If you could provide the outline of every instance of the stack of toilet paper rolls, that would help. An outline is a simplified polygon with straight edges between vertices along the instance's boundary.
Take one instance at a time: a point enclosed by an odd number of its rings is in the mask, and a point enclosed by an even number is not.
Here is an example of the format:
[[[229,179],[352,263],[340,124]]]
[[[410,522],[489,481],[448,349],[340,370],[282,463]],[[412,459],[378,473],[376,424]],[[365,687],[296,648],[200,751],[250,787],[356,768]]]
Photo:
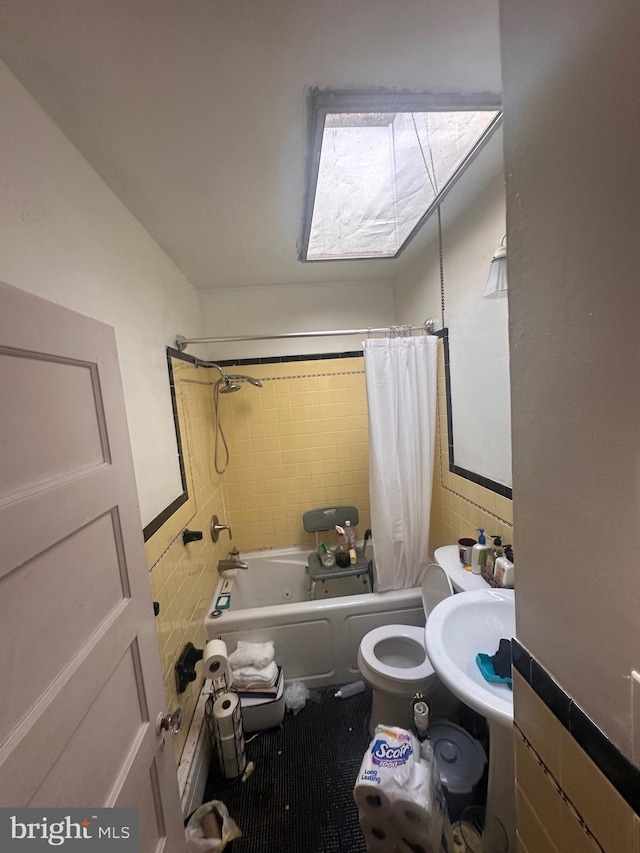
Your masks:
[[[446,806],[440,785],[436,762],[429,741],[421,744],[411,732],[401,728],[381,725],[376,728],[374,737],[363,759],[354,790],[354,798],[359,809],[360,825],[369,853],[438,853],[441,849]]]
[[[212,680],[214,693],[212,707],[210,711],[210,728],[220,768],[226,780],[239,777],[246,769],[246,758],[240,699],[236,691],[229,689],[229,664],[226,644],[221,639],[208,642],[203,653],[203,660],[205,675]]]
[[[244,772],[246,765],[245,743],[243,733],[241,710],[238,694],[233,691],[226,691],[219,694],[215,699],[213,707],[213,712],[217,728],[218,736],[216,744],[220,766],[226,779],[236,778]]]

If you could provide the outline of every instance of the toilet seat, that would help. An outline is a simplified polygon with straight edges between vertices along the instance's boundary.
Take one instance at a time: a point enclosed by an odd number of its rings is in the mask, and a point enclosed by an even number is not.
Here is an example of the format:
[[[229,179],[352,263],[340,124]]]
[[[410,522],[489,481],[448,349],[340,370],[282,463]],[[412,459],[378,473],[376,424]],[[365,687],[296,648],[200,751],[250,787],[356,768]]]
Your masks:
[[[429,680],[434,674],[434,669],[426,654],[424,638],[424,628],[407,625],[383,625],[367,633],[361,642],[358,657],[359,667],[364,677],[373,682],[382,679],[386,682],[387,688],[394,692],[406,687],[417,686]],[[406,667],[387,664],[376,655],[376,646],[385,640],[405,640],[416,644],[422,651],[424,658],[420,664]]]
[[[438,679],[426,652],[424,628],[405,624],[381,625],[371,630],[362,638],[357,656],[357,665],[362,676],[372,687],[372,700],[369,730],[372,738],[378,724],[393,725],[409,728],[413,726],[413,710],[412,699],[418,691],[424,694],[432,711],[436,716],[449,717],[457,712],[459,702]],[[424,613],[426,618],[441,601],[453,593],[450,579],[438,564],[431,564],[426,567],[421,585]]]

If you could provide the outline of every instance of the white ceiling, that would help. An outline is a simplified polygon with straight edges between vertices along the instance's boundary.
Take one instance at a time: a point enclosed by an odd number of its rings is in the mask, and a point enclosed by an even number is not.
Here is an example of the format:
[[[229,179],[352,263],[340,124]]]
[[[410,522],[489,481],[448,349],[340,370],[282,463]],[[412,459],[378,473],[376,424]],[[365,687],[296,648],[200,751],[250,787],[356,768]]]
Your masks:
[[[497,0],[167,0],[0,0],[0,56],[80,151],[197,288],[205,288],[394,278],[434,233],[429,224],[410,248],[395,260],[300,263],[296,258],[302,218],[306,145],[306,89],[310,86],[359,89],[371,87],[444,92],[501,91]],[[499,168],[501,153],[498,146],[481,159],[488,178]],[[465,203],[458,191],[455,204]]]

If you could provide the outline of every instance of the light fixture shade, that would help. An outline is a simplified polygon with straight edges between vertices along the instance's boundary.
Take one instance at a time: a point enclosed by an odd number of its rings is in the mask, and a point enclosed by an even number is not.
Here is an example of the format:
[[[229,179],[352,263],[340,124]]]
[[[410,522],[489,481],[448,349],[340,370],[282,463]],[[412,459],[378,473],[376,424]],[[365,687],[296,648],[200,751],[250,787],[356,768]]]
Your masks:
[[[506,234],[502,240],[500,246],[496,250],[490,266],[489,274],[486,286],[483,294],[483,298],[497,298],[506,297],[508,288],[507,282],[506,255]]]
[[[483,298],[497,298],[506,297],[508,288],[507,283],[506,256],[501,258],[494,258],[491,263],[489,275],[485,289],[483,293]]]

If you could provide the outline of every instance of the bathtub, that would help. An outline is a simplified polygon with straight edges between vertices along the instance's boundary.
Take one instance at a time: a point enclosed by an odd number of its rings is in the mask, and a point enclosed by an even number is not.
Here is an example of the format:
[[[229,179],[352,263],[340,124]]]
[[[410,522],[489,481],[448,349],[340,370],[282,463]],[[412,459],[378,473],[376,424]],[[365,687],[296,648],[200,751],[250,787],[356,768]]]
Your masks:
[[[238,640],[261,641],[272,640],[275,645],[276,660],[283,668],[286,681],[299,680],[311,687],[322,687],[358,680],[357,653],[362,637],[375,627],[385,624],[425,625],[420,588],[383,593],[361,592],[363,580],[352,578],[326,583],[327,588],[315,589],[321,598],[309,600],[308,550],[296,547],[241,553],[241,559],[248,563],[248,570],[231,570],[220,580],[205,619],[206,640],[221,637],[232,652]],[[219,594],[230,594],[230,609],[215,611]]]

